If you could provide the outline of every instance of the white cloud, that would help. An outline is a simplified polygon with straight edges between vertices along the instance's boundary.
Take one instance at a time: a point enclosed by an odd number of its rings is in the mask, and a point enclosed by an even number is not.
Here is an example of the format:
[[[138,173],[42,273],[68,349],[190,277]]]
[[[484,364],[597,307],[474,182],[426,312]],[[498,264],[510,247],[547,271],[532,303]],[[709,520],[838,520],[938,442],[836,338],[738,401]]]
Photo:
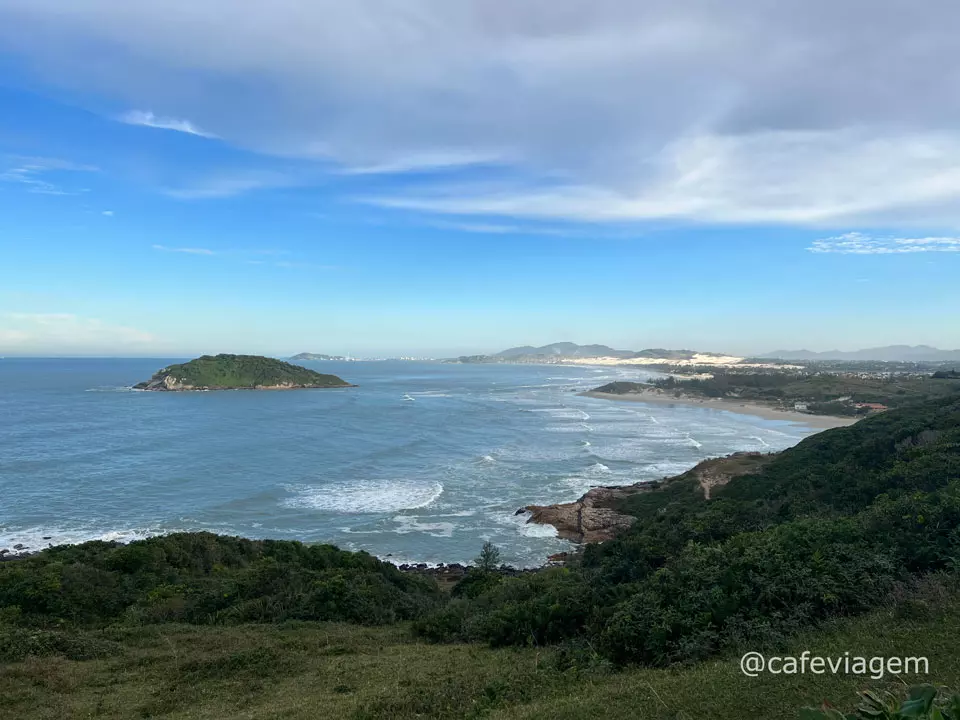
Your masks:
[[[142,351],[157,340],[152,334],[129,327],[108,323],[98,319],[84,317],[68,313],[34,313],[8,312],[0,314],[0,353],[29,353],[36,352],[77,353],[133,351]]]
[[[60,173],[73,172],[99,172],[97,167],[73,163],[64,160],[52,158],[9,156],[4,159],[6,168],[0,171],[0,182],[12,183],[23,185],[29,193],[51,195],[75,195],[87,191],[84,189],[67,189],[52,179],[58,178]]]
[[[175,131],[207,138],[216,138],[217,136],[199,129],[189,121],[185,120],[167,117],[158,117],[153,112],[147,111],[131,110],[116,118],[122,123]]]
[[[818,253],[859,254],[896,254],[926,252],[960,252],[960,237],[922,237],[918,238],[882,237],[877,238],[857,232],[852,232],[837,236],[815,240],[807,250]]]
[[[195,255],[212,256],[217,254],[215,251],[203,248],[179,247],[171,247],[158,244],[152,245],[152,249],[164,252],[181,253]]]
[[[170,0],[164,3],[132,3],[126,0],[0,0],[0,44],[52,83],[96,97],[90,104],[154,109],[127,113],[124,121],[225,138],[230,143],[265,153],[335,162],[343,175],[399,174],[390,191],[371,198],[383,205],[444,213],[606,221],[659,219],[821,225],[852,221],[960,224],[960,65],[955,58],[955,28],[960,22],[960,3],[930,0],[919,13],[911,3],[743,0],[735,13],[713,0],[631,2],[627,0],[531,0],[522,3],[359,0],[347,3],[330,0]],[[221,178],[168,192],[182,198],[223,197],[278,184],[248,179]],[[426,185],[409,171],[463,172],[464,165],[490,182],[498,173],[511,181],[475,186]]]
[[[432,191],[365,198],[367,202],[387,207],[444,213],[598,221],[654,220],[666,218],[716,222],[824,224],[856,221],[892,213],[904,217],[930,216],[930,206],[950,207],[960,198],[960,136],[941,134],[876,138],[859,129],[827,132],[769,132],[737,137],[707,136],[684,138],[650,159],[648,177],[631,188],[606,189],[595,186],[555,184],[532,190],[516,186],[476,185],[438,186]],[[960,204],[955,215],[960,222]]]
[[[263,172],[249,172],[209,177],[200,179],[188,186],[177,188],[167,188],[163,193],[174,198],[186,200],[211,199],[232,197],[257,190],[286,187],[298,184],[298,180],[283,173],[265,171]]]
[[[101,213],[104,216],[111,217],[115,215],[114,211],[110,210],[106,210]]]

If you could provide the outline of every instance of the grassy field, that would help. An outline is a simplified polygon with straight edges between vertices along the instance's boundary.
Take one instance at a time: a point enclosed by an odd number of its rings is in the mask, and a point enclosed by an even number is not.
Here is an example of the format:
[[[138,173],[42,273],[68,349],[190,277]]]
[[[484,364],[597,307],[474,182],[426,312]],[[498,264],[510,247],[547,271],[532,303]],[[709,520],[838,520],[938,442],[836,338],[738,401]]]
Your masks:
[[[908,685],[924,682],[960,688],[960,596],[952,580],[948,591],[943,583],[924,583],[920,589],[868,616],[836,622],[797,639],[781,654],[798,654],[806,649],[816,655],[927,656],[931,676],[882,679],[826,675],[745,677],[735,657],[682,667],[610,671],[602,667],[567,670],[557,650],[532,648],[492,650],[476,644],[432,645],[413,640],[406,624],[383,628],[364,628],[348,624],[299,622],[218,627],[169,624],[110,628],[87,633],[78,645],[104,657],[75,661],[57,654],[0,664],[0,716],[7,718],[168,718],[173,719],[306,718],[595,718],[697,719],[702,718],[796,718],[800,707],[828,700],[847,711],[855,707],[857,690],[882,687],[902,694]]]

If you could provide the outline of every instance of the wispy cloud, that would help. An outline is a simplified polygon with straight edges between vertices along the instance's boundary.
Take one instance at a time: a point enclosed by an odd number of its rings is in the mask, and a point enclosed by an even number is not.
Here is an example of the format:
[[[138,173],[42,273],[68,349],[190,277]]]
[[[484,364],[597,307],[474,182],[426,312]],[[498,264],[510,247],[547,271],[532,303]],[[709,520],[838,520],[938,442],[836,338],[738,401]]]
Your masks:
[[[9,156],[5,158],[7,167],[0,172],[0,182],[12,183],[22,185],[29,193],[51,195],[75,195],[83,193],[86,189],[69,189],[54,181],[56,174],[69,172],[78,173],[99,172],[97,167],[75,163],[55,158]]]
[[[101,212],[102,216],[113,217],[115,214],[115,212],[111,210],[106,210]]]
[[[290,175],[278,172],[263,171],[265,172],[241,172],[202,178],[187,186],[178,188],[167,188],[162,192],[170,197],[186,200],[213,199],[233,197],[257,190],[286,187],[297,185],[299,181]]]
[[[915,238],[893,237],[874,237],[858,232],[851,232],[842,235],[815,240],[807,250],[816,253],[861,254],[894,254],[932,252],[960,252],[960,237],[921,237]]]
[[[506,235],[536,235],[560,237],[572,237],[578,235],[576,231],[569,229],[542,227],[534,227],[521,225],[477,222],[451,222],[438,220],[428,223],[431,227],[458,232],[481,234]],[[595,236],[596,232],[590,235]]]
[[[438,150],[433,152],[417,153],[369,165],[345,165],[339,170],[340,174],[351,175],[384,175],[445,170],[483,165],[500,164],[506,162],[506,156],[501,154],[471,152],[467,151],[448,151]]]
[[[175,131],[206,138],[215,138],[218,136],[200,129],[188,120],[158,116],[150,111],[131,110],[118,117],[119,121],[126,124]]]
[[[193,255],[211,256],[219,254],[217,252],[209,249],[202,248],[180,247],[171,247],[159,244],[155,244],[151,246],[155,250],[164,252],[181,253]]]
[[[174,247],[158,244],[153,244],[152,249],[163,252],[200,256],[215,256],[236,262],[240,261],[248,265],[292,269],[336,270],[341,268],[337,266],[326,265],[305,261],[275,258],[290,255],[289,251],[280,249],[232,248],[216,250],[206,248],[184,247]]]

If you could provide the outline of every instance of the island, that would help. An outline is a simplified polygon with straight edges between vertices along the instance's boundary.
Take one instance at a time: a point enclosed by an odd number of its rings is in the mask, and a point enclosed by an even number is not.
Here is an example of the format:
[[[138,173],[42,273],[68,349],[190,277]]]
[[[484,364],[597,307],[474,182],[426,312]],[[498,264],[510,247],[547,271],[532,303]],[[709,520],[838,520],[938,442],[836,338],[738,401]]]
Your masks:
[[[303,352],[289,358],[289,360],[298,362],[309,361],[343,361],[348,359],[344,356]]]
[[[152,391],[193,391],[239,389],[282,389],[337,388],[353,387],[353,385],[334,375],[319,373],[309,369],[272,358],[248,355],[219,354],[215,356],[205,355],[185,363],[172,365],[161,369],[149,380],[135,385],[134,389]]]

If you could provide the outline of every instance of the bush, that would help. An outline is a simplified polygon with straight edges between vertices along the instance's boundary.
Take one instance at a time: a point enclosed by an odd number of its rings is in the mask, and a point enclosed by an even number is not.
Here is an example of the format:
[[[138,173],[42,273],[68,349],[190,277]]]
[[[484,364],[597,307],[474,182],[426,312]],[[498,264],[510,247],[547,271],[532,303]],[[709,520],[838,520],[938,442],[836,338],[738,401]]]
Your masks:
[[[364,624],[383,624],[416,618],[437,606],[440,591],[432,580],[405,573],[367,554],[344,552],[327,545],[309,546],[289,541],[252,541],[203,533],[181,533],[122,545],[97,542],[51,549],[30,557],[0,565],[0,607],[12,608],[17,624],[42,626],[50,623],[101,624],[120,619],[141,623],[168,622],[271,622],[289,619],[346,621]]]

